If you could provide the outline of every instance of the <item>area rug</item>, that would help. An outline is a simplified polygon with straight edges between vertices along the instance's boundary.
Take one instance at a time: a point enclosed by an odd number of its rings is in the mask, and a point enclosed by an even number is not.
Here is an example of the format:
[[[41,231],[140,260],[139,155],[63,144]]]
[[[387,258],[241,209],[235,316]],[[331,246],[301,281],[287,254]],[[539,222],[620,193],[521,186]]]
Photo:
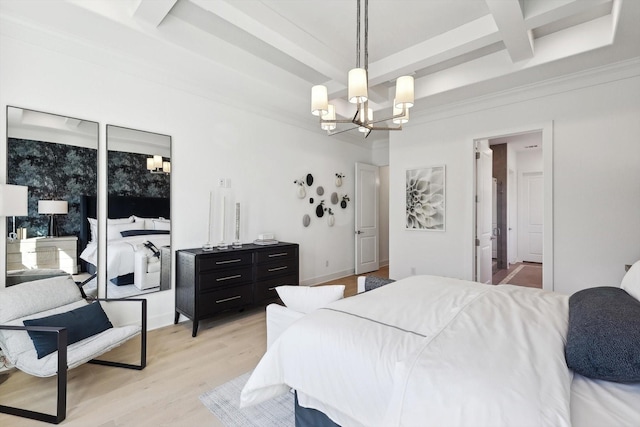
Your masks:
[[[231,380],[200,396],[201,401],[226,427],[281,427],[294,426],[294,393],[288,393],[257,405],[245,408],[239,408],[241,390],[248,381],[251,371]]]

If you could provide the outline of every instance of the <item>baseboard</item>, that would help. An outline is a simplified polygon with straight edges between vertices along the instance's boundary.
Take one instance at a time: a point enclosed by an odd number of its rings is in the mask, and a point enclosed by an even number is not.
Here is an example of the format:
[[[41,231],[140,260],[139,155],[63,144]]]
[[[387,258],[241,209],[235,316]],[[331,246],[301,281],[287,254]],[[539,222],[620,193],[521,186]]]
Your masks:
[[[321,276],[310,279],[307,279],[300,282],[300,286],[313,286],[330,281],[354,275],[355,273],[354,269],[348,269],[350,270],[345,270],[338,272],[333,273],[329,275]]]

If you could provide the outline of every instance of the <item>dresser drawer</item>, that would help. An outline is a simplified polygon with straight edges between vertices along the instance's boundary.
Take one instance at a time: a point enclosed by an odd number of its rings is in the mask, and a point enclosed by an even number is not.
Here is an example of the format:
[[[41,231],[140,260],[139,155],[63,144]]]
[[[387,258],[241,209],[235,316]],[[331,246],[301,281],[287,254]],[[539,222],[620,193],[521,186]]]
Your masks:
[[[277,298],[278,295],[275,289],[276,287],[286,285],[298,285],[299,281],[297,273],[272,279],[257,282],[254,289],[254,302],[259,302],[264,300]]]
[[[226,254],[217,254],[209,256],[204,256],[199,259],[199,271],[204,272],[217,269],[242,266],[251,265],[252,261],[252,255],[250,252],[244,253],[234,253],[233,252]]]
[[[229,309],[238,308],[252,303],[252,284],[246,284],[248,285],[237,286],[216,291],[204,293],[201,293],[198,298],[198,309],[200,315],[208,315]]]
[[[257,275],[256,280],[260,281],[272,278],[295,273],[297,274],[297,266],[294,260],[288,259],[283,259],[278,262],[274,262],[266,264],[262,264],[257,266]]]
[[[205,291],[220,288],[234,286],[247,283],[251,283],[252,279],[252,268],[250,265],[242,268],[233,268],[216,270],[212,270],[205,272],[200,275],[200,291]]]
[[[290,247],[280,247],[267,250],[258,251],[256,255],[257,255],[257,263],[261,263],[270,262],[286,259],[294,258],[297,253],[297,249],[294,245]]]

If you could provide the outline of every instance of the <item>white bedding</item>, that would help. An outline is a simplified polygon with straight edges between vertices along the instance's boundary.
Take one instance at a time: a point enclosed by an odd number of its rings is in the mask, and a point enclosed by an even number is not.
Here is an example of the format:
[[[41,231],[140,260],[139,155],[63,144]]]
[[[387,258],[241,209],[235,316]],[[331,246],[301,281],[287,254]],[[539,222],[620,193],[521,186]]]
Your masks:
[[[136,251],[143,250],[147,250],[140,245],[147,241],[152,242],[159,250],[161,246],[165,246],[170,244],[170,234],[148,234],[150,235],[129,236],[116,239],[107,240],[107,269],[108,279],[132,273],[134,272],[134,255]],[[97,244],[93,242],[88,244],[84,251],[81,253],[80,258],[92,264],[97,266]]]
[[[268,350],[256,368],[242,392],[241,403],[245,406],[263,401],[294,388],[298,391],[300,405],[321,410],[340,425],[387,426],[438,425],[506,425],[571,426],[570,395],[572,372],[566,367],[564,352],[568,313],[568,296],[506,285],[496,286],[432,276],[414,276],[357,296],[335,302],[300,319],[285,331]]]

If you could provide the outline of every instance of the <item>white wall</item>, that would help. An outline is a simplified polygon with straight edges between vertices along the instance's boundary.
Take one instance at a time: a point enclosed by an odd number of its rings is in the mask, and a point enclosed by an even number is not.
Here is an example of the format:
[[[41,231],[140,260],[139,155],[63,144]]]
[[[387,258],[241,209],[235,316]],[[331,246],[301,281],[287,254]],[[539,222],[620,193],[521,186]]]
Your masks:
[[[147,80],[135,69],[131,73],[109,68],[21,41],[3,34],[0,40],[1,69],[0,74],[0,106],[11,105],[100,122],[100,156],[105,157],[105,126],[109,124],[172,135],[172,249],[200,247],[207,239],[208,193],[216,188],[218,177],[230,178],[234,196],[243,206],[242,241],[253,241],[260,232],[273,232],[279,240],[300,243],[300,280],[305,285],[353,273],[354,264],[353,203],[346,209],[335,209],[335,227],[327,227],[326,218],[319,220],[313,215],[311,227],[303,228],[302,217],[306,212],[312,215],[314,206],[296,197],[294,181],[311,172],[315,179],[314,187],[324,185],[326,200],[335,188],[335,173],[352,171],[355,162],[372,162],[371,150],[328,137],[321,132],[312,132],[245,111],[235,109],[199,95],[175,89],[169,85]],[[171,324],[174,311],[174,290],[148,295],[150,327]],[[6,178],[6,146],[0,145],[0,177]],[[354,182],[352,177],[345,179],[339,193],[353,196]],[[5,276],[5,247],[0,244],[0,265]],[[106,174],[103,169],[99,173],[102,191],[106,188]],[[221,81],[243,78],[235,73],[219,77]],[[6,117],[3,111],[0,127],[6,130]],[[133,318],[123,313],[118,313],[125,321]]]
[[[640,72],[637,62],[605,74],[588,76],[584,81],[563,81],[555,85],[492,97],[477,104],[421,117],[401,133],[392,133],[390,137],[390,276],[397,279],[408,276],[413,266],[418,274],[434,274],[471,279],[473,263],[473,155],[472,142],[474,138],[496,135],[495,130],[512,127],[522,128],[528,125],[553,121],[554,260],[554,290],[567,293],[594,286],[619,284],[624,272],[624,265],[640,259],[640,122]],[[447,205],[446,232],[428,232],[406,231],[399,224],[403,224],[405,170],[434,164],[447,164],[446,201]]]

